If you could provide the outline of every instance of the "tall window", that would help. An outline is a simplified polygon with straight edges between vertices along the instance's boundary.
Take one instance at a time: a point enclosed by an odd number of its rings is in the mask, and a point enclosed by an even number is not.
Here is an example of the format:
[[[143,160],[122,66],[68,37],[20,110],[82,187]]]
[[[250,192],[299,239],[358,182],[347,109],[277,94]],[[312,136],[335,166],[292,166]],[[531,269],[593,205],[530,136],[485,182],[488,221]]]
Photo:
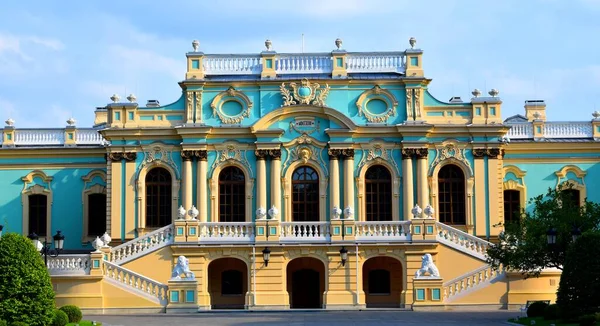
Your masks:
[[[38,236],[43,237],[47,236],[47,195],[36,194],[34,195],[29,195],[29,233],[36,233]]]
[[[439,213],[440,222],[449,224],[460,225],[466,224],[465,186],[465,181],[464,174],[458,166],[450,164],[441,168],[438,175]]]
[[[222,272],[221,277],[221,295],[239,295],[243,294],[243,275],[241,271],[237,270],[227,270]]]
[[[101,236],[106,231],[106,194],[95,193],[88,195],[88,236]]]
[[[366,197],[366,221],[392,221],[392,212],[391,175],[388,169],[380,165],[376,165],[371,167],[367,170],[365,175]]]
[[[579,207],[581,198],[580,197],[580,191],[576,189],[563,189],[562,192],[564,196],[564,200],[567,201],[566,205],[568,205],[564,207]]]
[[[504,219],[506,224],[511,223],[518,223],[520,219],[520,212],[521,208],[520,197],[520,191],[516,190],[504,190]]]
[[[312,168],[308,166],[302,166],[293,171],[292,180],[293,195],[292,199],[293,221],[319,221],[319,177],[317,172]]]
[[[171,175],[168,170],[161,168],[153,168],[148,173],[145,180],[146,184],[146,227],[162,227],[167,225],[171,222],[172,216],[172,192]]]
[[[369,283],[368,284],[368,294],[391,294],[391,288],[390,271],[382,269],[377,269],[369,272],[368,279]]]
[[[231,166],[222,170],[219,175],[219,222],[245,222],[245,177],[243,171],[237,167]]]

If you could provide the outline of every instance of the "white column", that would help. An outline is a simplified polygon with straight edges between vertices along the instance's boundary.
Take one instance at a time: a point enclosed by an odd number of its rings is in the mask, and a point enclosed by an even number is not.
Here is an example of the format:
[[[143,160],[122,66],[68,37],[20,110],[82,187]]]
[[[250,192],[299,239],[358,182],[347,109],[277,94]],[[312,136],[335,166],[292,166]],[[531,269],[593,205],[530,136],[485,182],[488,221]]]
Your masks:
[[[197,193],[197,204],[199,212],[199,216],[198,218],[200,222],[207,222],[208,218],[208,211],[207,182],[207,150],[201,150],[196,153],[198,158],[197,177],[198,192]]]
[[[330,174],[330,203],[331,207],[330,208],[330,214],[335,206],[343,210],[343,207],[340,206],[339,179],[339,160],[340,150],[336,149],[330,149],[329,152]]]
[[[402,149],[402,156],[403,192],[403,196],[404,216],[400,216],[401,220],[408,220],[412,217],[411,210],[415,204],[414,200],[413,189],[413,174],[412,157],[414,153],[414,149]]]
[[[428,149],[426,148],[421,148],[416,150],[417,164],[417,177],[418,199],[417,201],[420,206],[424,208],[430,204],[429,199],[429,190],[427,178],[428,174],[428,163],[427,159]]]
[[[270,150],[271,162],[271,205],[276,207],[279,211],[281,216],[282,209],[281,204],[281,152],[280,148],[275,150]]]
[[[182,151],[181,154],[183,161],[182,169],[183,179],[183,189],[182,193],[183,197],[182,204],[186,211],[190,209],[193,204],[192,201],[192,161],[193,151]]]
[[[267,206],[267,191],[266,187],[267,183],[266,166],[266,160],[267,150],[256,150],[255,152],[257,160],[257,209],[260,208],[268,209]]]
[[[354,154],[354,149],[343,149],[341,154],[344,160],[344,209],[349,207],[354,210]]]

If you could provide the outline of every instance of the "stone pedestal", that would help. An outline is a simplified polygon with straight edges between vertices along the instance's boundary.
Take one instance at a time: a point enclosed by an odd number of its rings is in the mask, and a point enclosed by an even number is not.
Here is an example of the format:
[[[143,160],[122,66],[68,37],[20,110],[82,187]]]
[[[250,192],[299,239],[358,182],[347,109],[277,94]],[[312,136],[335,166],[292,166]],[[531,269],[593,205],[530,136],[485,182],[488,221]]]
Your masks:
[[[168,280],[168,303],[166,309],[166,313],[194,313],[198,311],[198,303],[197,292],[198,282],[194,279],[192,280],[183,279],[179,280]]]
[[[91,263],[90,270],[90,274],[88,275],[94,276],[98,276],[103,275],[103,271],[102,264],[103,264],[104,252],[103,252],[99,250],[90,253],[90,259]]]
[[[200,223],[198,219],[193,219],[191,220],[186,220],[186,242],[198,243],[199,239],[200,227]]]
[[[354,229],[355,221],[351,219],[332,219],[330,222],[330,232],[332,241],[349,241],[353,242],[355,240],[355,236]]]
[[[415,278],[413,280],[413,310],[444,310],[443,295],[443,278],[425,277]]]
[[[175,235],[174,240],[175,243],[183,243],[187,241],[186,232],[186,220],[180,219],[174,221],[174,231]]]
[[[255,221],[255,242],[279,242],[280,232],[280,221],[273,219],[260,219]]]
[[[424,232],[423,233],[423,240],[428,241],[436,241],[437,236],[436,229],[436,220],[433,218],[424,218],[423,220],[422,218]]]

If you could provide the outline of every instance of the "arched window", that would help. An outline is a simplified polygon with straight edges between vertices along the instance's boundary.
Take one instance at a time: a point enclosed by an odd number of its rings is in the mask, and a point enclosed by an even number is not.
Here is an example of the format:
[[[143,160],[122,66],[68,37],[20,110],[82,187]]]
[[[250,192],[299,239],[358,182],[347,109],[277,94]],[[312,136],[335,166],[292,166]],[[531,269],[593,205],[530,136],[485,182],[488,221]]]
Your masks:
[[[319,177],[317,172],[312,168],[308,166],[301,166],[294,171],[292,177],[292,213],[293,221],[319,221]]]
[[[449,164],[441,168],[438,175],[439,213],[440,222],[449,224],[460,225],[466,224],[465,186],[465,180],[463,171],[456,165]]]
[[[504,190],[504,218],[505,224],[512,223],[518,223],[520,220],[521,203],[520,202],[520,190]]]
[[[391,294],[391,289],[390,285],[391,283],[390,277],[390,273],[388,270],[380,269],[376,269],[370,271],[368,275],[368,281],[369,281],[367,290],[368,294]]]
[[[222,170],[219,175],[219,222],[245,222],[245,176],[243,172],[240,168],[233,166],[229,166]]]
[[[98,236],[102,236],[106,231],[106,194],[98,193],[88,194],[88,203],[87,207],[88,211],[88,235],[93,237]]]
[[[566,207],[579,207],[580,205],[581,200],[580,191],[576,189],[563,189],[562,192],[564,197],[564,201],[566,201],[565,206]]]
[[[221,277],[221,295],[243,295],[243,273],[238,270],[227,270],[222,272]]]
[[[367,170],[365,174],[365,179],[366,221],[392,221],[392,197],[391,188],[392,186],[391,175],[388,169],[381,165],[374,165]]]
[[[158,167],[150,170],[146,176],[146,227],[152,228],[165,226],[171,223],[172,216],[172,184],[171,175],[169,171],[163,168]]]
[[[29,233],[34,233],[41,237],[47,237],[47,195],[35,194],[33,195],[29,195]]]

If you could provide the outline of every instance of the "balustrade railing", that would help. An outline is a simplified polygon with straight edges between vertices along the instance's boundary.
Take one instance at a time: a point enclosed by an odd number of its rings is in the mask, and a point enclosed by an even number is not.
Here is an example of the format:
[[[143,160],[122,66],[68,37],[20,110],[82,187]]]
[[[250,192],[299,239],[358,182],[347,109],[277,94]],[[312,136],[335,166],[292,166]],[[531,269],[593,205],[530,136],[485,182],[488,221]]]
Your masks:
[[[137,293],[145,296],[154,301],[163,305],[167,304],[167,292],[168,286],[159,282],[122,267],[104,260],[103,269],[103,273],[108,279],[121,285]]]
[[[332,59],[330,55],[322,54],[281,54],[276,61],[276,72],[280,74],[310,73],[332,73]]]
[[[383,240],[407,241],[411,240],[410,228],[411,222],[409,221],[384,221],[380,222],[355,222],[355,237],[357,241],[379,241]]]
[[[103,144],[104,140],[101,134],[95,129],[77,129],[76,134],[76,144],[87,145],[96,145]]]
[[[473,271],[446,282],[443,285],[443,292],[444,300],[450,300],[472,289],[474,289],[480,285],[486,284],[501,274],[502,272],[494,269],[489,265],[485,265]]]
[[[330,240],[330,228],[328,222],[282,222],[281,225],[280,241],[285,242],[326,242]]]
[[[508,131],[507,136],[511,139],[529,139],[533,138],[533,125],[529,123],[514,123],[516,124],[511,124],[511,129]]]
[[[405,56],[403,52],[380,53],[374,52],[372,53],[348,53],[347,62],[347,73],[396,73],[405,71]]]
[[[442,243],[482,260],[486,261],[486,252],[491,243],[482,239],[459,230],[439,222],[436,222],[437,234],[437,240]]]
[[[203,60],[204,73],[207,75],[247,75],[260,74],[262,69],[261,64],[261,57],[258,55],[253,55],[250,54],[246,55],[206,55]]]
[[[143,236],[124,243],[113,248],[109,258],[109,262],[117,264],[122,264],[126,262],[159,249],[173,243],[174,237],[174,227],[172,224],[149,233]]]
[[[62,145],[65,143],[65,139],[64,135],[65,133],[63,129],[19,129],[14,131],[14,141],[15,145],[19,146],[26,145]]]
[[[209,222],[207,223],[200,223],[199,242],[217,242],[221,243],[236,242],[254,242],[254,227],[252,222]]]
[[[50,275],[89,275],[91,266],[90,257],[88,254],[76,254],[70,255],[61,255],[57,257],[52,257],[48,256],[47,267]]]
[[[541,134],[543,138],[553,139],[558,138],[593,138],[593,126],[591,122],[545,122],[541,127]],[[530,122],[525,123],[520,122],[518,123],[507,123],[507,125],[511,127],[506,136],[510,139],[534,139],[534,125]]]

